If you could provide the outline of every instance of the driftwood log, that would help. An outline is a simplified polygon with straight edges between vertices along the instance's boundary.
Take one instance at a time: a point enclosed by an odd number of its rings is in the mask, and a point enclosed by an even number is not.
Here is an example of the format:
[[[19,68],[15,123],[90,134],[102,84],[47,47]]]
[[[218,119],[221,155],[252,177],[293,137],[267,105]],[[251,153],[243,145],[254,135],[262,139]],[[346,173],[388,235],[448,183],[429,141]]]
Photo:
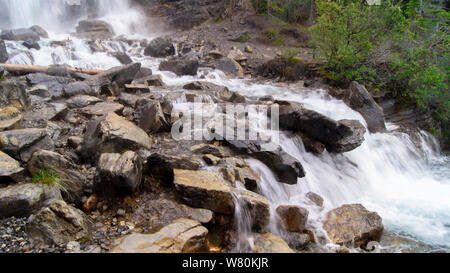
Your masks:
[[[33,73],[41,73],[48,74],[50,68],[53,68],[50,66],[44,66],[28,65],[12,64],[8,64],[0,63],[0,67],[4,68],[4,70],[12,74],[18,74],[23,75]],[[96,75],[101,73],[105,71],[101,70],[86,69],[78,68],[74,68],[69,66],[65,66],[65,67],[69,72],[86,74],[91,75]]]

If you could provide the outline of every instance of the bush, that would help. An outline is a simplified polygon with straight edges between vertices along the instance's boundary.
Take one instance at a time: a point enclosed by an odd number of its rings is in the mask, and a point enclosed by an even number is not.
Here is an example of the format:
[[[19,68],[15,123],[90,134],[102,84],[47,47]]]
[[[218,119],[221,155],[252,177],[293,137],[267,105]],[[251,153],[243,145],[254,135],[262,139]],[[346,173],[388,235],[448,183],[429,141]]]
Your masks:
[[[58,175],[52,172],[45,168],[43,168],[37,173],[33,176],[32,181],[34,183],[41,183],[46,185],[51,186],[58,182],[60,178]]]

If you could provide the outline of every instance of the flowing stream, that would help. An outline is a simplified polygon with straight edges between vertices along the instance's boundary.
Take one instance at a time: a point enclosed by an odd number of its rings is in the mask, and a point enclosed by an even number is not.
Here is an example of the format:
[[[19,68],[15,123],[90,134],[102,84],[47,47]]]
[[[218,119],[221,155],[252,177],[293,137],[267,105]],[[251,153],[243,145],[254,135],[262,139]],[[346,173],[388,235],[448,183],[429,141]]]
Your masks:
[[[438,142],[429,134],[421,131],[420,140],[420,147],[416,147],[408,135],[394,131],[397,127],[393,124],[388,124],[388,132],[381,134],[366,133],[364,142],[362,146],[350,152],[338,155],[326,153],[319,156],[306,152],[301,140],[298,136],[283,132],[279,143],[284,150],[302,163],[306,172],[306,177],[299,180],[297,185],[279,184],[270,169],[258,160],[247,160],[251,167],[261,174],[262,182],[259,186],[259,192],[267,198],[271,204],[272,216],[269,231],[281,235],[275,210],[277,206],[290,204],[303,206],[310,211],[308,226],[314,229],[319,236],[326,234],[322,229],[322,223],[327,212],[344,204],[362,203],[367,209],[380,213],[387,232],[414,240],[430,246],[435,249],[450,249],[450,161],[448,157],[441,154]],[[131,44],[118,40],[104,41],[105,52],[92,52],[87,42],[70,35],[77,22],[69,24],[64,18],[69,17],[67,2],[80,2],[80,9],[85,9],[86,1],[24,0],[0,0],[1,14],[0,24],[14,28],[40,25],[49,31],[50,38],[40,40],[41,50],[29,50],[18,42],[6,41],[10,58],[9,63],[42,65],[59,64],[67,64],[75,67],[107,69],[121,64],[107,53],[117,51],[126,52],[133,60],[151,68],[155,74],[160,74],[166,84],[181,87],[185,84],[199,79],[201,74],[209,73],[205,80],[228,87],[250,98],[254,98],[271,95],[277,99],[301,102],[307,107],[336,120],[347,119],[356,119],[366,124],[361,115],[348,107],[342,102],[327,95],[325,90],[278,87],[272,84],[257,84],[244,80],[228,79],[219,71],[199,71],[199,75],[195,77],[188,76],[178,77],[171,73],[158,71],[158,64],[161,60],[144,56],[138,40]],[[137,24],[142,21],[139,11],[132,10],[127,0],[98,0],[99,17],[111,23],[117,35],[124,35],[131,39],[144,38],[135,32]],[[325,199],[324,209],[320,209],[307,201],[305,194],[309,192],[315,192]],[[237,216],[246,238],[251,240],[251,232],[245,228],[247,221],[245,211],[240,211],[238,206]],[[54,40],[71,40],[66,46],[52,46]],[[86,18],[86,12],[80,14],[79,19]]]

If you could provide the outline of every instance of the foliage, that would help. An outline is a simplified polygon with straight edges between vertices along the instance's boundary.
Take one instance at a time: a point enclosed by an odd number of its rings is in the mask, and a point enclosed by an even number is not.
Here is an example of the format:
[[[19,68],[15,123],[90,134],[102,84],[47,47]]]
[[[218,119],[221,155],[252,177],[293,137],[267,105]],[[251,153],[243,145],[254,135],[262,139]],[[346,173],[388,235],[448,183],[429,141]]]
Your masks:
[[[41,183],[46,185],[51,186],[58,182],[60,178],[57,174],[54,173],[49,171],[47,168],[43,168],[37,173],[33,176],[32,181],[34,183]]]
[[[303,23],[309,18],[311,10],[311,5],[314,3],[310,0],[253,0],[253,5],[259,14],[269,14],[286,21],[292,23]]]
[[[279,37],[279,30],[278,30],[274,28],[270,28],[263,31],[262,32],[262,38],[264,41],[269,43],[275,46],[280,46],[284,44],[285,40]]]
[[[286,63],[293,63],[298,62],[301,60],[295,56],[299,53],[299,50],[295,48],[287,48],[285,49],[284,49],[280,58],[282,58],[280,59]]]

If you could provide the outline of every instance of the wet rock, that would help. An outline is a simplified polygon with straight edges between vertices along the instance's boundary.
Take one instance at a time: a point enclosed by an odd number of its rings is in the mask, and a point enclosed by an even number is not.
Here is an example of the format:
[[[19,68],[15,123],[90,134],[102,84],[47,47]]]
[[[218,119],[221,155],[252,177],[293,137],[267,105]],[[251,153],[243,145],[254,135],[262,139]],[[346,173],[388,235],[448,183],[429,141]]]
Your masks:
[[[28,74],[26,77],[28,83],[33,86],[39,85],[46,86],[48,90],[48,91],[53,99],[62,98],[64,94],[64,90],[69,83],[70,83],[70,79],[66,77],[54,76],[47,75],[42,73],[35,73],[31,74]]]
[[[123,105],[134,108],[136,104],[137,101],[141,99],[141,97],[137,95],[133,94],[125,93],[121,93],[118,99],[119,103],[123,104]]]
[[[136,75],[141,69],[141,63],[132,63],[124,66],[116,67],[112,68],[98,75],[92,76],[88,79],[87,83],[94,87],[98,89],[111,84],[111,83],[115,83],[119,88],[123,88],[126,84],[130,84],[134,79]]]
[[[79,81],[71,83],[70,83],[64,86],[63,88],[63,92],[65,97],[70,97],[78,95],[95,95],[94,91],[91,87],[87,82]]]
[[[21,182],[21,181],[24,177],[24,170],[21,166],[20,163],[1,151],[0,152],[0,185],[8,185],[8,184]]]
[[[324,201],[324,200],[321,196],[317,194],[312,192],[308,192],[306,195],[307,198],[315,204],[320,207],[323,207]]]
[[[27,183],[28,184],[22,184],[10,186],[6,188],[0,189],[0,219],[14,216],[15,217],[25,217],[33,213],[38,210],[43,206],[48,205],[48,203],[61,198],[59,191],[55,188],[44,185]]]
[[[310,239],[310,235],[303,233],[291,232],[287,232],[287,233],[283,238],[287,241],[289,246],[293,249],[301,251],[306,249],[311,241]]]
[[[112,27],[107,23],[103,21],[99,20],[83,20],[78,23],[78,26],[76,27],[77,35],[78,37],[88,39],[108,39],[113,37],[114,33]]]
[[[77,95],[68,100],[65,101],[68,107],[73,109],[74,108],[78,109],[79,108],[83,108],[97,103],[102,102],[102,100],[96,97],[91,96],[87,95]]]
[[[229,214],[234,214],[235,208],[234,195],[238,195],[238,199],[241,204],[249,213],[253,222],[252,227],[262,228],[268,223],[270,214],[268,202],[264,197],[251,192],[239,190],[229,187],[227,182],[217,174],[212,172],[202,171],[174,170],[174,183],[178,193],[183,200],[189,205],[195,207],[209,209],[218,213]]]
[[[143,67],[141,67],[141,68],[137,74],[135,75],[135,79],[140,79],[153,75],[153,72],[151,68]]]
[[[44,244],[66,246],[69,242],[78,240],[89,237],[92,226],[92,222],[82,211],[70,206],[62,200],[54,202],[48,207],[42,209],[35,215],[29,218],[26,228],[27,232],[32,239],[35,245]]]
[[[214,65],[216,69],[220,70],[225,73],[228,77],[233,78],[243,78],[244,76],[244,71],[240,64],[234,60],[229,58],[223,58],[214,62]]]
[[[169,71],[174,73],[179,76],[187,75],[196,76],[199,67],[199,63],[197,59],[186,57],[180,57],[176,58],[172,58],[166,61],[161,62],[159,68],[159,70],[164,71]]]
[[[239,103],[244,104],[242,103],[246,103],[246,98],[243,96],[238,92],[230,91],[226,88],[222,89],[222,90],[215,92],[215,96],[219,101],[223,101],[237,104]]]
[[[135,211],[132,217],[133,221],[136,225],[138,227],[146,228],[150,230],[158,230],[178,219],[183,218],[191,219],[199,222],[203,224],[206,224],[212,221],[213,217],[213,212],[206,209],[195,209],[168,199],[160,198],[156,199],[149,198],[148,200],[144,200],[139,204],[139,208]]]
[[[47,86],[43,85],[37,85],[27,89],[26,91],[28,95],[32,95],[37,96],[44,98],[50,98],[51,96],[51,95],[48,90]]]
[[[113,113],[110,113],[102,117],[88,123],[81,148],[81,155],[87,160],[96,164],[99,158],[102,153],[120,153],[126,150],[134,151],[142,148],[146,149],[150,149],[151,145],[151,141],[147,134],[141,129],[132,123],[121,117]]]
[[[259,234],[255,236],[254,251],[257,253],[294,253],[294,252],[285,241],[271,233],[266,233],[259,235]]]
[[[170,125],[167,121],[163,112],[162,105],[158,102],[143,99],[137,101],[135,107],[136,111],[135,112],[135,123],[142,129],[146,132],[152,134],[157,133],[161,131],[167,131],[170,129]]]
[[[83,141],[83,137],[77,136],[72,136],[68,138],[67,142],[68,146],[74,149],[76,149],[80,146]]]
[[[52,121],[60,119],[64,119],[64,118],[68,111],[66,104],[62,103],[42,103],[42,104],[38,106],[31,111],[25,112],[24,115],[24,120],[26,121],[33,122],[44,121],[44,122],[48,121]]]
[[[111,113],[121,114],[124,108],[124,106],[118,103],[106,102],[101,102],[91,105],[87,106],[78,110],[77,112],[89,118],[96,116],[102,116]]]
[[[154,234],[132,234],[119,239],[116,241],[115,246],[111,251],[113,253],[193,253],[199,251],[205,242],[208,230],[196,221],[188,219],[179,219],[163,228],[158,232]]]
[[[353,205],[346,205],[331,211],[327,214],[327,218],[324,224],[324,229],[327,231],[328,235],[333,243],[350,247],[360,247],[364,248],[369,241],[380,241],[384,229],[381,217],[375,212],[371,212],[358,203]]]
[[[47,31],[41,27],[37,25],[33,25],[35,26],[30,27],[30,30],[34,31],[37,34],[42,38],[47,38],[49,37]]]
[[[174,177],[174,169],[197,170],[201,167],[202,163],[201,159],[198,157],[181,153],[170,153],[167,151],[162,151],[151,154],[147,159],[146,168],[150,174],[155,177],[161,179],[169,184],[173,183]]]
[[[13,106],[18,108],[27,109],[30,105],[30,101],[28,97],[26,92],[25,85],[15,80],[11,79],[11,80],[0,81],[0,107]]]
[[[315,154],[322,154],[325,150],[326,149],[325,145],[318,141],[316,141],[308,137],[304,134],[300,132],[296,133],[299,135],[302,140],[303,143],[306,151],[311,152]]]
[[[7,117],[1,118],[2,114],[1,113],[6,109],[0,109],[0,132],[12,130],[20,129],[22,128],[23,116],[17,113],[14,115],[9,116],[11,117]],[[12,107],[15,109],[17,108]]]
[[[81,173],[77,165],[76,165],[68,158],[58,153],[44,150],[37,150],[32,156],[27,167],[29,172],[34,175],[37,174],[44,169],[53,174],[57,175],[58,178],[55,184],[60,190],[63,198],[66,202],[81,205],[81,200],[83,196],[84,190],[87,186],[85,175]]]
[[[361,114],[364,118],[368,125],[369,131],[373,133],[382,132],[386,130],[386,127],[384,117],[383,110],[375,101],[364,86],[355,81],[351,83],[349,88],[344,92],[344,96],[343,100],[348,106]]]
[[[9,58],[9,57],[5,43],[1,38],[0,41],[0,63],[6,63]],[[3,76],[2,74],[0,77]]]
[[[202,143],[202,144],[192,146],[190,149],[193,153],[202,154],[204,155],[209,154],[213,155],[220,158],[230,157],[231,153],[223,147],[209,144]]]
[[[146,48],[144,52],[145,55],[157,58],[162,58],[175,55],[175,48],[172,41],[169,37],[160,37],[151,41],[147,47]]]
[[[11,156],[17,159],[27,162],[31,157],[32,153],[38,149],[53,149],[54,147],[53,141],[50,138],[46,129],[37,129],[34,128],[30,129],[25,129],[13,130],[4,132],[0,132],[0,149]]]
[[[161,75],[153,75],[146,77],[145,82],[146,82],[148,86],[161,87],[165,87],[166,85],[163,81]]]
[[[39,35],[35,32],[33,30],[24,28],[19,28],[21,29],[7,30],[2,31],[1,38],[4,40],[21,41],[30,40],[34,42],[36,42],[40,40],[40,39]]]
[[[94,188],[97,193],[108,196],[122,196],[134,193],[141,183],[142,177],[143,164],[141,159],[135,152],[129,151],[122,154],[102,154],[97,166],[98,176],[94,184]]]
[[[203,160],[210,166],[216,166],[220,163],[221,159],[215,156],[210,154],[207,154],[203,156]]]
[[[239,62],[246,61],[247,59],[247,58],[244,53],[243,53],[238,49],[234,49],[232,50],[231,50],[227,57],[230,59],[235,60],[233,61]]]
[[[112,53],[112,56],[116,58],[122,65],[125,65],[133,63],[132,59],[125,53],[123,52],[116,52]]]
[[[303,232],[305,228],[307,221],[309,213],[306,209],[296,206],[279,206],[276,210],[281,219],[282,226],[287,230],[291,232]]]
[[[41,48],[38,42],[37,42],[30,40],[26,40],[21,44],[24,46],[29,49],[33,49],[40,50]]]
[[[187,90],[193,90],[212,91],[220,91],[224,89],[228,89],[226,87],[217,85],[209,82],[201,81],[196,81],[185,85],[183,88]]]
[[[364,141],[364,136],[366,132],[365,128],[359,121],[353,120],[342,120],[338,123],[350,129],[351,134],[350,134],[345,137],[334,143],[328,143],[327,148],[330,152],[341,153],[351,151],[355,149],[361,145]]]

